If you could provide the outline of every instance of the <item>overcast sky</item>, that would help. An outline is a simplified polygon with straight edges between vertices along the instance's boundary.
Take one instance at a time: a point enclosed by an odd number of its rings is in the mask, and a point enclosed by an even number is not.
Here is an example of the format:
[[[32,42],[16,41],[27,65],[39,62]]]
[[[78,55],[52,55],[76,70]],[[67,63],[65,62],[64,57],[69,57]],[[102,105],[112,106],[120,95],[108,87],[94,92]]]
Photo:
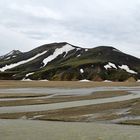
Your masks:
[[[22,51],[28,51],[40,45],[48,43],[65,41],[78,46],[92,48],[101,45],[108,45],[113,46],[120,50],[140,58],[140,0],[0,0],[0,55],[4,54],[14,49],[18,49]]]

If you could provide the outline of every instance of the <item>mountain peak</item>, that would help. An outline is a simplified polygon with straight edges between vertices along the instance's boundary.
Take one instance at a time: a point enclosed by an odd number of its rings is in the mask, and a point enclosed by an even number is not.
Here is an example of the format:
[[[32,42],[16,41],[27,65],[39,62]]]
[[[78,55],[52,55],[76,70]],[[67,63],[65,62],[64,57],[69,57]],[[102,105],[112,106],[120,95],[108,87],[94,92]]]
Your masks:
[[[18,50],[13,50],[11,51],[5,55],[1,56],[0,55],[0,59],[6,59],[8,58],[11,59],[9,58],[13,56],[14,57],[17,55],[22,54],[22,52]]]
[[[55,42],[53,43],[45,44],[38,47],[30,51],[34,51],[37,52],[35,51],[39,52],[37,51],[41,52],[46,50],[53,49],[60,48],[68,44],[72,46],[72,45],[66,42],[61,42],[57,43],[59,42]]]
[[[22,52],[18,50],[13,50],[7,54],[5,55],[9,56],[14,55],[21,54]]]
[[[112,51],[117,51],[121,52],[121,51],[112,46],[97,46],[99,47],[94,47],[101,50],[106,50],[104,49]]]
[[[19,50],[14,50],[7,54],[5,58],[0,60],[0,71],[2,76],[0,79],[9,79],[20,80],[24,79],[39,80],[43,79],[52,80],[80,80],[85,79],[94,81],[99,80],[124,81],[131,77],[136,79],[140,79],[140,59],[124,53],[111,46],[101,46],[94,48],[88,48],[88,49],[75,46],[70,44],[66,42],[62,42],[58,43],[54,42],[56,43],[46,44],[36,48],[28,52],[21,53]],[[6,70],[6,75],[5,73]],[[9,77],[8,75],[9,72]]]

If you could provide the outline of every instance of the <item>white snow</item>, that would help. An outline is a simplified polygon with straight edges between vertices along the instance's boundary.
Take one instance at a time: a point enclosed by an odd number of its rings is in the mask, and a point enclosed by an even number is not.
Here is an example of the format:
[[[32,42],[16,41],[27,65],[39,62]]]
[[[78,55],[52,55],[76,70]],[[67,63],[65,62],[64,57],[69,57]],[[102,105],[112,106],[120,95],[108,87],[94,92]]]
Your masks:
[[[10,55],[9,57],[5,58],[5,60],[9,60],[11,57]],[[15,56],[16,55],[12,56],[12,58],[13,58],[17,57]]]
[[[6,58],[4,59],[7,60],[8,60],[12,57],[8,57]]]
[[[0,67],[0,71],[2,71],[2,72],[8,69],[11,69],[15,67],[29,62],[33,60],[46,53],[48,51],[44,51],[44,52],[38,54],[33,57],[26,60],[21,61],[13,64],[7,65],[1,68]]]
[[[50,81],[46,79],[42,80],[39,81]]]
[[[129,73],[136,74],[138,73],[132,70],[126,65],[121,65],[123,66],[119,66],[119,68],[124,70],[128,72]]]
[[[20,81],[33,81],[30,79],[25,79],[25,78]]]
[[[84,73],[84,70],[82,69],[79,70],[81,71],[79,72]]]
[[[117,69],[116,65],[110,62],[109,61],[109,65],[114,68]]]
[[[113,68],[108,64],[103,67],[106,69]]]
[[[31,75],[35,73],[34,72],[26,74],[26,78],[27,77]]]
[[[78,55],[76,56],[79,57],[82,55],[80,54]]]
[[[113,49],[113,50],[114,51],[123,53],[119,50],[115,49]]]
[[[106,69],[114,68],[117,69],[116,65],[110,62],[108,62],[108,64],[103,67]]]
[[[43,60],[44,66],[48,64],[48,62],[52,61],[53,60],[58,56],[61,54],[63,54],[65,51],[65,54],[66,52],[65,57],[67,53],[72,50],[75,49],[75,48],[68,44],[60,48],[55,49],[54,53],[48,57]]]
[[[79,50],[81,50],[81,48],[77,48],[77,52]]]
[[[82,80],[79,81],[81,82],[90,82],[90,80],[84,79]]]
[[[105,82],[111,82],[113,81],[107,80],[102,81]]]
[[[119,68],[124,70],[128,72],[129,73],[136,74],[138,73],[132,70],[130,70],[130,68],[126,65],[121,65],[123,66],[118,66]],[[108,64],[103,67],[106,69],[114,68],[117,69],[116,65],[110,62],[108,62]]]
[[[24,81],[32,81],[32,80],[28,78],[28,79],[25,78],[35,73],[33,72],[31,73],[29,73],[24,76],[26,77],[21,80]]]
[[[85,49],[85,51],[88,51],[88,49]]]

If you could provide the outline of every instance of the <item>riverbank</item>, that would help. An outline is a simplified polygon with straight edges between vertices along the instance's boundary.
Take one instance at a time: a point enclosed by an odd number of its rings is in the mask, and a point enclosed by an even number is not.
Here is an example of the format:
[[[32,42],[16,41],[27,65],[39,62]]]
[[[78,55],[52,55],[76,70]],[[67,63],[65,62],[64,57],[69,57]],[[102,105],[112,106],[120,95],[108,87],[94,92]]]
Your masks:
[[[40,87],[54,87],[52,88],[56,87],[63,88],[63,87],[68,88],[84,88],[97,87],[101,87],[106,86],[104,87],[112,86],[110,87],[117,86],[125,86],[129,87],[136,86],[140,86],[140,82],[88,82],[72,81],[17,81],[19,80],[15,81],[5,80],[0,80],[0,88],[23,88]]]

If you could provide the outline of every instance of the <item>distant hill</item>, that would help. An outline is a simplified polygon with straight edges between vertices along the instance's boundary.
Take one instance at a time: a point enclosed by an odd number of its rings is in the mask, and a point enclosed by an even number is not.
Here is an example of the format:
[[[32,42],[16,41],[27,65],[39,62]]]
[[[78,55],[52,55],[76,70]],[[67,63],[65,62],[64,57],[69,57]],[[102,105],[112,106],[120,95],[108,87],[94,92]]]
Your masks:
[[[61,80],[67,80],[65,81],[72,80],[83,80],[102,81],[106,80],[115,81],[126,81],[131,79],[136,80],[140,79],[140,59],[130,55],[124,53],[112,47],[106,46],[101,46],[94,48],[83,48],[72,45],[66,42],[57,43],[47,44],[36,48],[28,52],[22,52],[15,50],[5,55],[0,57],[0,79],[9,80]]]

